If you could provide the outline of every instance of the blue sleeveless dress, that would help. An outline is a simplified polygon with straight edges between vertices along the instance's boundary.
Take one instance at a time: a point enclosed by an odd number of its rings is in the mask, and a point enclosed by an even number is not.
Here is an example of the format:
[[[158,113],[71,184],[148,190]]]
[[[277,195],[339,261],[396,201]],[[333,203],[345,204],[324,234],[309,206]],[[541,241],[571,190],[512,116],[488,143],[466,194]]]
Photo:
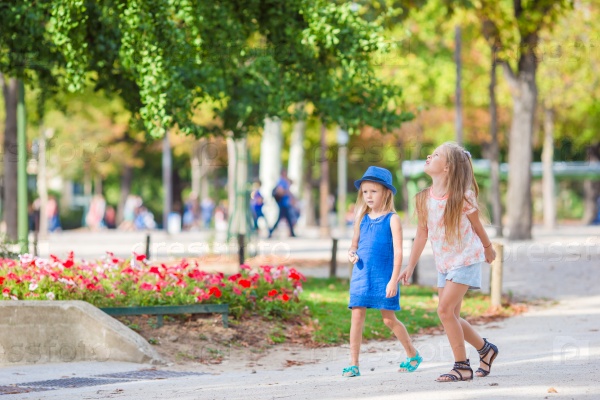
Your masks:
[[[393,212],[374,219],[370,218],[368,214],[362,220],[360,226],[360,235],[357,253],[360,260],[354,265],[350,285],[350,297],[349,308],[356,307],[361,307],[390,310],[400,310],[399,302],[400,294],[398,289],[397,295],[391,298],[386,298],[386,287],[391,277],[393,270],[394,250],[390,223]]]

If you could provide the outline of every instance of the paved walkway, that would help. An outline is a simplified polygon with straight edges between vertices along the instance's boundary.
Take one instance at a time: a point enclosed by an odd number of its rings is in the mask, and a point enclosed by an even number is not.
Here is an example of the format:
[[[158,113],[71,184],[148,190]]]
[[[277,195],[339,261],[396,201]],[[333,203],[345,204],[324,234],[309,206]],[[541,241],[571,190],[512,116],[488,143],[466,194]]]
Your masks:
[[[481,333],[499,346],[500,354],[489,377],[456,384],[438,383],[434,381],[439,374],[447,371],[451,363],[451,353],[444,335],[418,337],[415,342],[425,359],[420,369],[414,374],[397,373],[397,365],[401,358],[400,346],[394,342],[371,342],[363,347],[360,378],[341,378],[341,370],[347,363],[349,349],[345,346],[307,351],[289,347],[289,358],[305,365],[284,368],[285,354],[276,359],[268,356],[261,360],[261,365],[241,370],[228,369],[227,363],[217,368],[194,367],[195,375],[168,374],[182,368],[168,367],[159,368],[159,372],[130,374],[151,366],[117,363],[90,363],[12,366],[0,370],[0,386],[14,385],[14,392],[22,387],[55,388],[51,390],[11,395],[16,399],[101,399],[108,398],[131,399],[336,399],[340,398],[377,399],[600,399],[600,291],[597,286],[600,281],[600,229],[596,227],[561,228],[558,232],[535,231],[536,241],[506,243],[504,291],[521,297],[556,299],[555,305],[535,306],[526,314],[478,328]],[[292,257],[297,258],[304,251],[316,260],[327,254],[328,245],[318,240],[306,238],[289,241]],[[425,254],[420,265],[422,284],[433,284],[433,275],[430,254]],[[57,386],[62,382],[39,382],[67,378],[89,378],[88,386],[67,388]],[[325,267],[303,269],[306,274],[324,274]],[[478,354],[472,348],[469,355],[475,367]],[[131,373],[106,378],[99,375],[127,372]],[[167,374],[160,380],[160,373]]]

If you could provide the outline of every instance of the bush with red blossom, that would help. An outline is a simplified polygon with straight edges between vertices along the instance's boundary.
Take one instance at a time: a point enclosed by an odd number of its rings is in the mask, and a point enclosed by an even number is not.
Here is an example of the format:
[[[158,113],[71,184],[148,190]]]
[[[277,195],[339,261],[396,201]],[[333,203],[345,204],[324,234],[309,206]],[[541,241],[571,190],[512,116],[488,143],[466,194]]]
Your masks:
[[[299,299],[305,277],[295,269],[282,266],[261,266],[254,268],[241,264],[239,273],[227,276],[222,273],[203,271],[197,262],[189,262],[183,259],[175,264],[155,264],[147,261],[144,255],[134,254],[129,260],[116,257],[111,253],[96,261],[76,260],[72,251],[65,260],[51,255],[49,259],[24,254],[17,260],[0,258],[0,287],[2,300],[84,300],[98,307],[129,306],[177,305],[200,303],[213,304],[228,303],[233,316],[238,318],[246,315],[257,314],[269,317],[287,318],[298,314],[302,308]]]

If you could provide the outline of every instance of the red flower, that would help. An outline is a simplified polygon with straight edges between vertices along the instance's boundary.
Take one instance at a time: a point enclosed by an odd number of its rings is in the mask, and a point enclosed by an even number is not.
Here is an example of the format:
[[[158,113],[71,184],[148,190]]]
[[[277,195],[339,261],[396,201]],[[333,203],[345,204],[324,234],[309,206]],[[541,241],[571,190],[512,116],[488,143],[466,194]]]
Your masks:
[[[300,275],[296,272],[290,272],[289,277],[289,278],[294,280],[298,280],[300,279]]]
[[[236,274],[232,275],[228,278],[229,281],[234,282],[235,282],[243,276],[239,273]]]
[[[151,273],[153,273],[160,276],[161,277],[163,276],[159,270],[157,266],[154,266],[150,268],[148,272]]]
[[[284,302],[286,302],[290,300],[290,297],[286,294],[284,293],[281,298]]]
[[[245,279],[242,279],[238,281],[239,285],[245,288],[249,288],[251,286],[251,282],[249,280]]]
[[[268,292],[268,296],[272,297],[277,295],[278,291],[274,289],[272,289],[272,290]]]
[[[146,259],[146,255],[144,254],[138,254],[134,253],[135,259],[138,261],[144,261]]]
[[[140,290],[145,290],[150,291],[154,289],[154,286],[152,284],[145,282],[140,285]]]
[[[199,270],[194,270],[188,274],[188,277],[192,279],[199,280],[203,279],[206,274],[206,272]]]
[[[265,273],[270,273],[270,272],[272,268],[272,266],[263,265],[265,266],[261,266],[261,267]]]
[[[249,265],[245,264],[241,264],[240,267],[240,269],[246,270],[250,270],[252,268]]]
[[[218,287],[214,286],[212,287],[211,287],[209,291],[209,295],[213,295],[217,298],[220,298],[222,295],[221,291]]]
[[[2,285],[4,283],[5,279],[4,277],[0,277],[0,285]]]
[[[236,295],[241,295],[242,293],[242,292],[239,288],[235,287],[234,286],[233,291]]]
[[[71,268],[74,264],[74,263],[72,259],[69,259],[67,260],[63,263],[63,266],[66,268]]]

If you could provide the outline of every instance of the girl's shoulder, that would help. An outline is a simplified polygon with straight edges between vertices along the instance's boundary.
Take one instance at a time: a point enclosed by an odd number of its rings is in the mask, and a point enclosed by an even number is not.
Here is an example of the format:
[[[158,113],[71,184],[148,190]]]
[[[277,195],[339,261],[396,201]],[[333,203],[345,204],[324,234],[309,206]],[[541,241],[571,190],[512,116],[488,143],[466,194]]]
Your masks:
[[[469,202],[473,204],[476,204],[477,202],[477,194],[474,190],[470,189],[469,189],[465,191],[464,198]]]
[[[390,221],[390,225],[392,228],[396,227],[400,227],[401,229],[401,219],[399,215],[395,212],[390,212],[388,215],[388,217]]]

